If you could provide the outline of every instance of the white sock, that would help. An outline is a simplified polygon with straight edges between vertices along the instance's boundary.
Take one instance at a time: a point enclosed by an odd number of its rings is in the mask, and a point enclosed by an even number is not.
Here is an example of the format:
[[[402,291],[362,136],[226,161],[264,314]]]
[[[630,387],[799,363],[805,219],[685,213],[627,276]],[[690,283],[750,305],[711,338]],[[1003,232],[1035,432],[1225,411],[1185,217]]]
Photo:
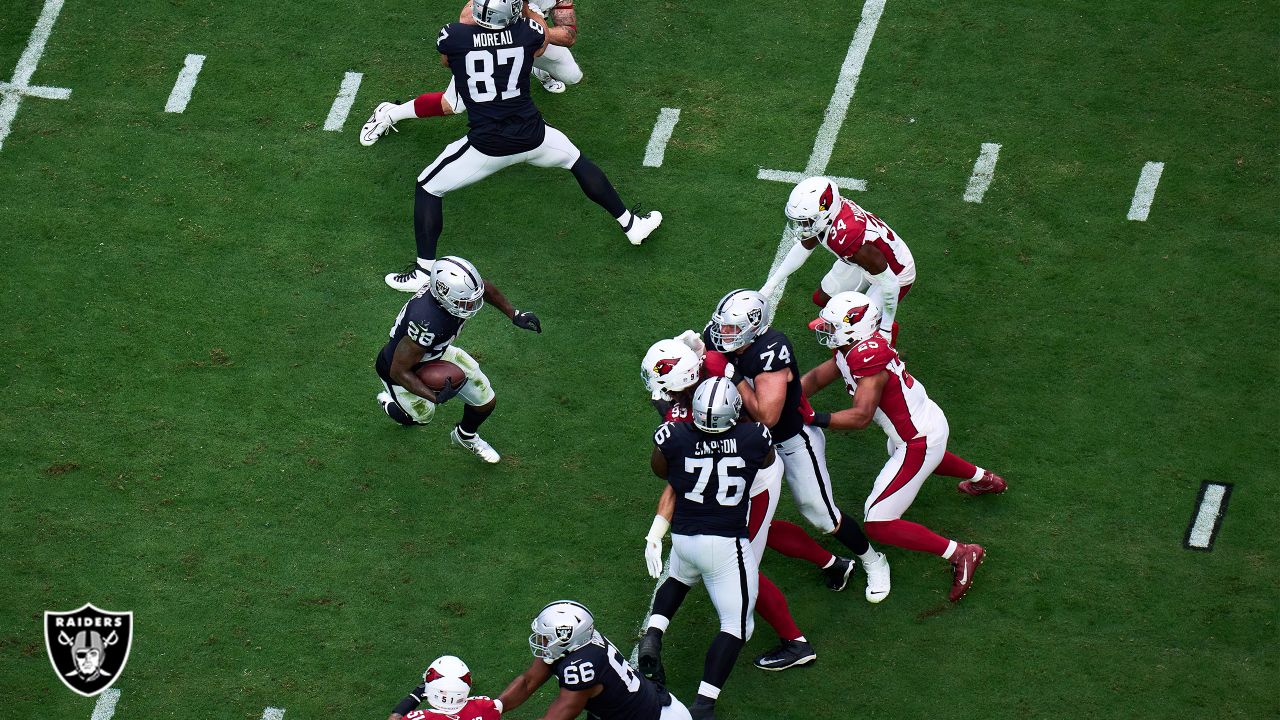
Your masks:
[[[429,271],[434,263],[434,259],[426,259],[418,257],[416,262],[419,268],[424,271]]]
[[[837,558],[833,555],[831,559],[825,564],[822,567],[823,570],[827,569],[834,565]]]
[[[866,553],[859,555],[859,558],[862,562],[864,566],[868,564],[873,564],[879,561],[880,555],[872,546]]]
[[[793,642],[807,642],[807,639],[803,635],[794,639]]]
[[[656,614],[650,616],[647,628],[652,628],[664,633],[669,626],[670,619],[664,616],[657,615]]]
[[[969,480],[974,481],[978,481],[982,479],[985,473],[985,469],[975,465],[975,475]]]
[[[697,693],[697,694],[712,700],[716,700],[722,690],[704,681],[701,681]]]
[[[629,210],[624,210],[623,214],[617,218],[617,221],[624,230],[632,223],[633,216]]]
[[[958,544],[953,540],[950,540],[947,548],[943,555],[944,559],[950,560],[958,548]]]
[[[413,119],[417,117],[416,111],[414,105],[415,100],[413,100],[397,105],[390,109],[388,113],[391,119],[396,122],[408,119]]]

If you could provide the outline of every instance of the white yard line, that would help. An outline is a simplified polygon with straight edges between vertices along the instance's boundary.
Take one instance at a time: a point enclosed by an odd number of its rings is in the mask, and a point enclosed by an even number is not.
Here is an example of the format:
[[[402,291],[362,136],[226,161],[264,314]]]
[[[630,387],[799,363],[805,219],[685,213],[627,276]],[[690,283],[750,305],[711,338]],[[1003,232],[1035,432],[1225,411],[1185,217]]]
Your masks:
[[[650,167],[661,167],[664,161],[666,147],[674,129],[679,120],[680,112],[679,108],[661,108],[646,149],[643,166]]]
[[[664,567],[659,577],[656,581],[649,605],[649,609],[646,613],[635,634],[638,636],[643,634],[647,628],[649,619],[652,613],[652,609],[658,590],[661,586],[669,577],[669,570],[670,564],[668,555],[668,560],[664,562]],[[632,665],[638,668],[638,650],[639,642],[637,641],[632,650],[630,657],[630,661]]]
[[[1197,512],[1188,531],[1185,543],[1187,548],[1210,550],[1221,524],[1231,489],[1229,485],[1217,483],[1205,483],[1202,487],[1201,495]]]
[[[205,55],[193,54],[188,54],[184,61],[184,67],[180,72],[165,107],[165,112],[172,113],[183,113],[189,102],[205,59]]]
[[[1147,221],[1158,184],[1164,168],[1164,162],[1147,162],[1142,169],[1127,217],[1131,221]]]
[[[760,168],[757,175],[758,179],[768,180],[790,184],[796,184],[812,176],[803,172],[774,170],[770,169]],[[835,183],[843,190],[847,189],[859,191],[866,191],[866,181],[860,179],[827,175]]]
[[[285,713],[285,708],[266,707],[261,717],[261,720],[283,720]]]
[[[981,203],[993,177],[1001,145],[993,143],[982,143],[979,155],[975,163],[974,168],[963,198],[964,202]]]
[[[54,25],[63,6],[63,0],[46,0],[25,48],[18,61],[10,82],[0,83],[0,150],[11,129],[23,96],[28,96],[49,99],[68,99],[71,93],[71,89],[46,87],[31,87],[29,83],[45,50]]]
[[[91,720],[111,720],[115,713],[116,706],[121,695],[121,690],[113,688],[109,688],[101,693],[98,697],[93,711],[91,716]]]
[[[332,105],[323,129],[327,131],[340,132],[353,105],[362,81],[362,73],[354,72],[346,72],[340,86],[339,91]]]

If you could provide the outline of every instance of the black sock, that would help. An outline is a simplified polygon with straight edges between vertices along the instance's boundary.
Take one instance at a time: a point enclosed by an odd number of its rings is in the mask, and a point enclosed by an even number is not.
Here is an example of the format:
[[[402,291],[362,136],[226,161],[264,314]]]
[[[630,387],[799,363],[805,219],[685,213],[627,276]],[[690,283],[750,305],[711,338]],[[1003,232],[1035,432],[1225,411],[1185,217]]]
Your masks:
[[[718,688],[723,687],[742,648],[745,644],[743,640],[727,633],[720,631],[713,640],[708,650],[704,666],[703,682]]]
[[[626,209],[618,194],[602,170],[590,160],[583,155],[572,166],[571,170],[587,197],[608,211],[613,218],[617,219],[625,213]]]
[[[470,405],[464,405],[463,415],[461,420],[457,424],[459,431],[466,436],[473,436],[477,433],[480,426],[493,412],[493,407],[483,411]]]
[[[671,619],[678,610],[691,588],[675,579],[668,577],[657,590],[653,604],[652,613]]]
[[[435,259],[438,240],[443,228],[442,198],[428,192],[419,185],[415,185],[414,219],[415,239],[418,257],[424,259]]]
[[[841,518],[839,527],[834,534],[839,541],[859,556],[863,555],[870,550],[869,542],[859,525],[841,510]]]

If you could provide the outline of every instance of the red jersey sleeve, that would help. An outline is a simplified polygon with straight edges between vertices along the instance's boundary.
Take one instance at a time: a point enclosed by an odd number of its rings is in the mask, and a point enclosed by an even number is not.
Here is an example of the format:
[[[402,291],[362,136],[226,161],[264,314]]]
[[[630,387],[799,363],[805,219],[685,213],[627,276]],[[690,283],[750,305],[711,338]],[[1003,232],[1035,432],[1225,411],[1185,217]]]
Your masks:
[[[828,248],[838,256],[844,259],[849,259],[864,245],[867,223],[865,213],[850,201],[842,198],[842,206],[828,234],[826,242]]]
[[[723,377],[728,363],[728,358],[721,352],[708,349],[704,357],[704,378],[717,377]]]
[[[853,348],[845,355],[845,360],[852,375],[856,378],[868,377],[876,374],[885,369],[887,365],[897,357],[895,352],[890,346],[888,341],[880,337],[876,337],[864,341]]]

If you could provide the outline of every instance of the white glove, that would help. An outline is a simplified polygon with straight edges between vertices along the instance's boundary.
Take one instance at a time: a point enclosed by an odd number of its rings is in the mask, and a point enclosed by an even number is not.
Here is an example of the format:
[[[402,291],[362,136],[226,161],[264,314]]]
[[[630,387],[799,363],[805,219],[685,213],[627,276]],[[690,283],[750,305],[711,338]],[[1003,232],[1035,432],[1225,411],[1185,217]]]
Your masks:
[[[660,577],[663,567],[663,562],[662,553],[663,549],[661,539],[646,538],[645,557],[649,574],[652,578],[656,579]]]
[[[706,351],[705,344],[699,334],[692,330],[687,330],[674,338],[676,340],[684,343],[700,357],[704,356]]]

